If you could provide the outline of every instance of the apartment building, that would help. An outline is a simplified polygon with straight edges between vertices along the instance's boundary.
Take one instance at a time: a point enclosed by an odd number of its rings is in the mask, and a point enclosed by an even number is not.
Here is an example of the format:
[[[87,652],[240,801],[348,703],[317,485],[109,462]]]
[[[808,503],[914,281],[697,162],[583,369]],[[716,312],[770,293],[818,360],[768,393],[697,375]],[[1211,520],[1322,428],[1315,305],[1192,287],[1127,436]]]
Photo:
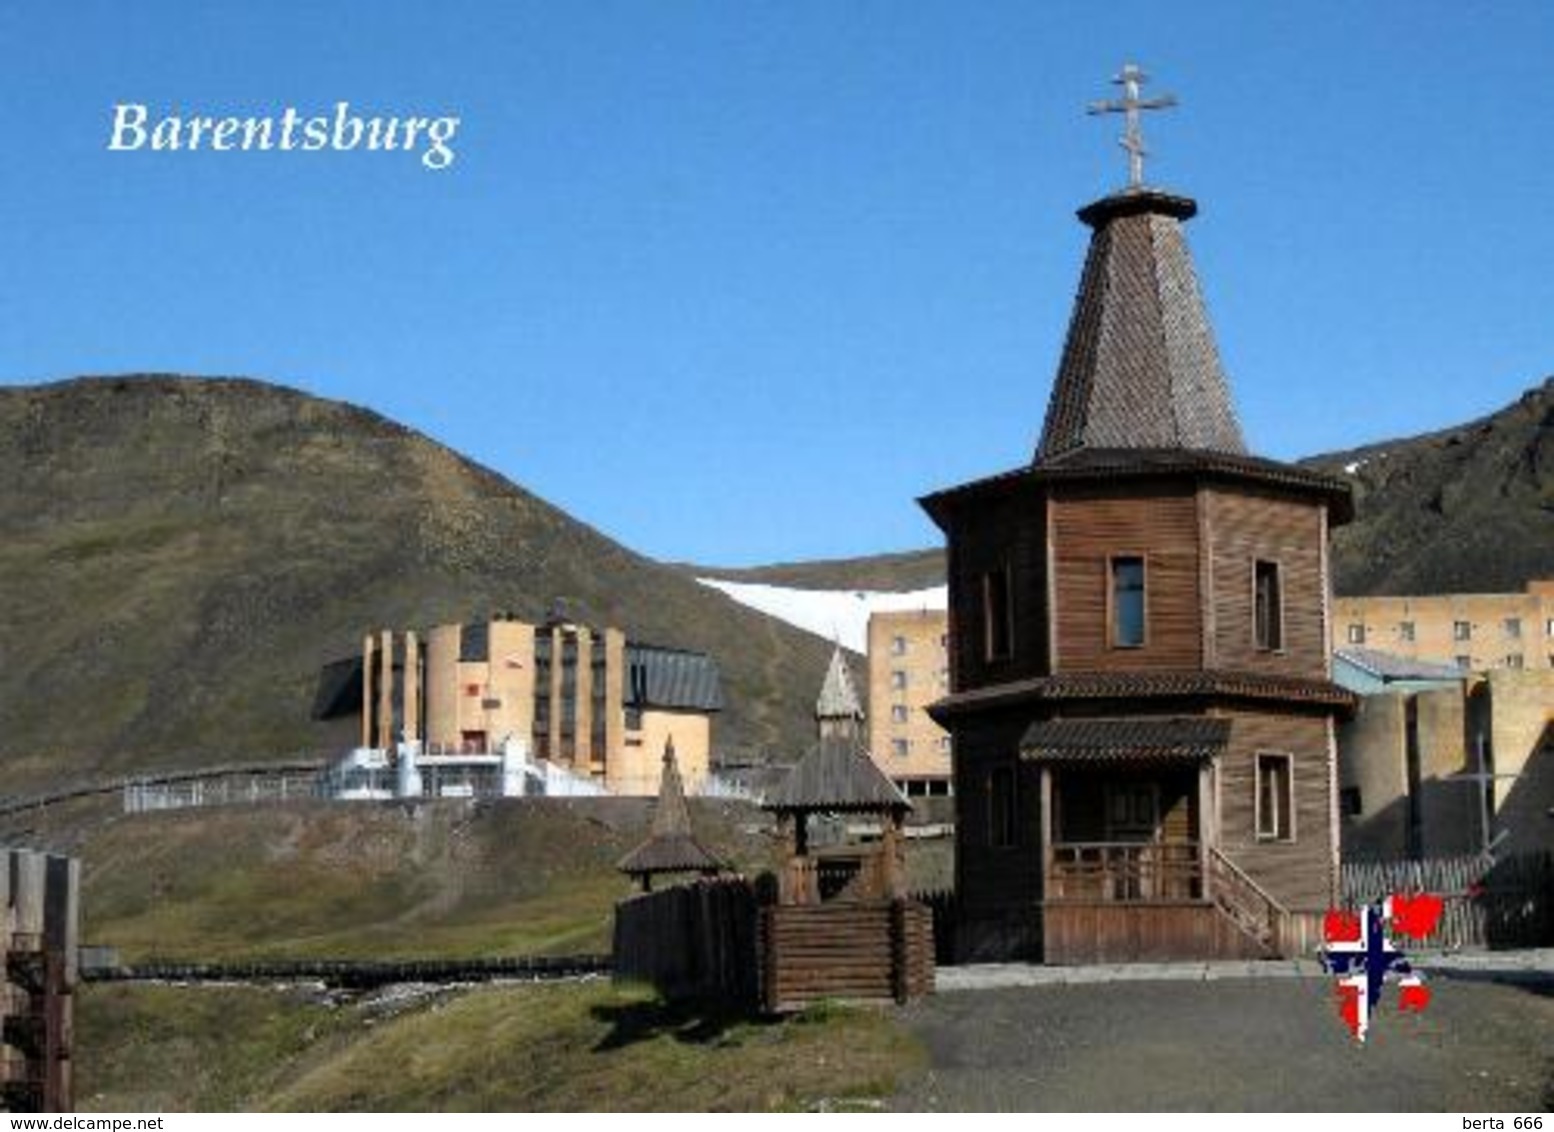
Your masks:
[[[524,744],[530,758],[558,765],[595,781],[614,793],[651,794],[658,790],[661,753],[672,739],[687,788],[696,789],[709,773],[712,717],[723,707],[717,664],[705,654],[629,641],[619,628],[597,628],[556,618],[540,626],[504,615],[464,624],[441,624],[426,632],[383,630],[365,635],[360,656],[337,661],[323,669],[314,715],[320,720],[359,716],[360,748],[391,750],[401,741],[418,741],[426,754],[496,752],[514,737]]]
[[[868,628],[868,654],[870,698],[869,749],[879,768],[908,796],[945,795],[951,793],[951,747],[949,734],[929,717],[926,707],[949,693],[946,613],[940,609],[872,613]]]
[[[1332,648],[1369,648],[1409,659],[1449,664],[1465,671],[1554,668],[1554,578],[1530,581],[1524,593],[1349,597],[1335,598],[1332,619]]]

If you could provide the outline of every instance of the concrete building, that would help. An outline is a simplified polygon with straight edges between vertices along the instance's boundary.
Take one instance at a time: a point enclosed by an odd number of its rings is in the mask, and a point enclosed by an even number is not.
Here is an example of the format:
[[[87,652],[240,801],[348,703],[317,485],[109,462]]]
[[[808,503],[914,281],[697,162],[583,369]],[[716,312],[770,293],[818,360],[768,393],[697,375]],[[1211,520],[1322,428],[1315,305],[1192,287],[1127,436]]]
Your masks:
[[[712,716],[722,708],[720,678],[715,662],[704,654],[628,641],[620,629],[599,629],[558,619],[539,626],[501,615],[484,621],[434,626],[423,638],[414,631],[381,630],[365,636],[361,655],[325,667],[314,714],[319,719],[359,716],[359,750],[393,751],[400,743],[418,743],[418,763],[502,756],[516,749],[525,760],[561,768],[620,794],[655,794],[659,784],[659,754],[672,739],[687,788],[695,791],[709,774]]]
[[[949,674],[947,614],[942,609],[872,613],[868,627],[869,699],[873,713],[869,728],[869,750],[880,769],[908,796],[946,795],[951,792],[951,742],[949,733],[931,718],[926,708],[949,692]]]
[[[1338,730],[1342,853],[1349,859],[1452,856],[1482,851],[1487,846],[1513,853],[1554,848],[1554,671],[1495,669],[1481,675],[1408,672],[1410,662],[1393,659],[1394,678],[1362,689],[1359,711]],[[1335,677],[1349,684],[1341,652],[1335,658]]]
[[[1465,671],[1554,668],[1554,579],[1530,580],[1524,593],[1343,597],[1335,598],[1332,620],[1332,648],[1368,648],[1404,658],[1451,664]]]

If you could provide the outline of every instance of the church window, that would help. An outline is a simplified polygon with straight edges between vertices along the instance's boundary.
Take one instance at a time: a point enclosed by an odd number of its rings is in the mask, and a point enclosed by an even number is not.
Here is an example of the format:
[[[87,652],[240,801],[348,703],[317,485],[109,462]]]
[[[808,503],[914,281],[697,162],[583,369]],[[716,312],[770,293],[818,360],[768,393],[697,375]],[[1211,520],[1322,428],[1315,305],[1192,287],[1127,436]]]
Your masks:
[[[1277,651],[1283,649],[1283,610],[1281,570],[1277,562],[1256,559],[1254,563],[1254,610],[1256,645],[1260,650]]]
[[[1013,633],[1009,570],[1005,567],[984,574],[982,588],[985,659],[989,661],[1008,659],[1012,654],[1012,639]]]
[[[1294,839],[1293,809],[1292,759],[1290,755],[1261,753],[1257,755],[1255,811],[1258,840],[1290,841]]]
[[[1116,647],[1142,647],[1146,639],[1146,612],[1145,565],[1143,556],[1114,556],[1110,561],[1111,589],[1111,630],[1112,644]]]

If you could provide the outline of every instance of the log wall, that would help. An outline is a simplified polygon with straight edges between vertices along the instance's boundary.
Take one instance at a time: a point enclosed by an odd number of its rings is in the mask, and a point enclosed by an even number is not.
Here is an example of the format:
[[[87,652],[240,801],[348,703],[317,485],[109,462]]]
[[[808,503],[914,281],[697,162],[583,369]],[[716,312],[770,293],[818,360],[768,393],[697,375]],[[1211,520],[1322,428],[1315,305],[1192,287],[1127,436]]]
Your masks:
[[[929,907],[908,899],[885,902],[840,902],[803,906],[772,905],[762,910],[764,1007],[773,1012],[795,1010],[822,998],[906,1001],[932,992],[934,979],[932,915]]]

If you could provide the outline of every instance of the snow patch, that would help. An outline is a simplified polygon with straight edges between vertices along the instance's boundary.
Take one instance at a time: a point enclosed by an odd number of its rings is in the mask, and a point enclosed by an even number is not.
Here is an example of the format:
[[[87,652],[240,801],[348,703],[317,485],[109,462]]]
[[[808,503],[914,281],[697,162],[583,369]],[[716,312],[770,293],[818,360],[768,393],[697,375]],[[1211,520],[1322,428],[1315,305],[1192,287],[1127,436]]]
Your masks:
[[[947,585],[906,592],[809,590],[754,583],[735,582],[712,578],[696,578],[699,583],[722,592],[737,602],[821,637],[838,640],[843,646],[861,654],[867,650],[867,620],[873,612],[913,610],[947,610]]]
[[[1369,461],[1363,459],[1343,465],[1343,470],[1346,474],[1353,475]]]

